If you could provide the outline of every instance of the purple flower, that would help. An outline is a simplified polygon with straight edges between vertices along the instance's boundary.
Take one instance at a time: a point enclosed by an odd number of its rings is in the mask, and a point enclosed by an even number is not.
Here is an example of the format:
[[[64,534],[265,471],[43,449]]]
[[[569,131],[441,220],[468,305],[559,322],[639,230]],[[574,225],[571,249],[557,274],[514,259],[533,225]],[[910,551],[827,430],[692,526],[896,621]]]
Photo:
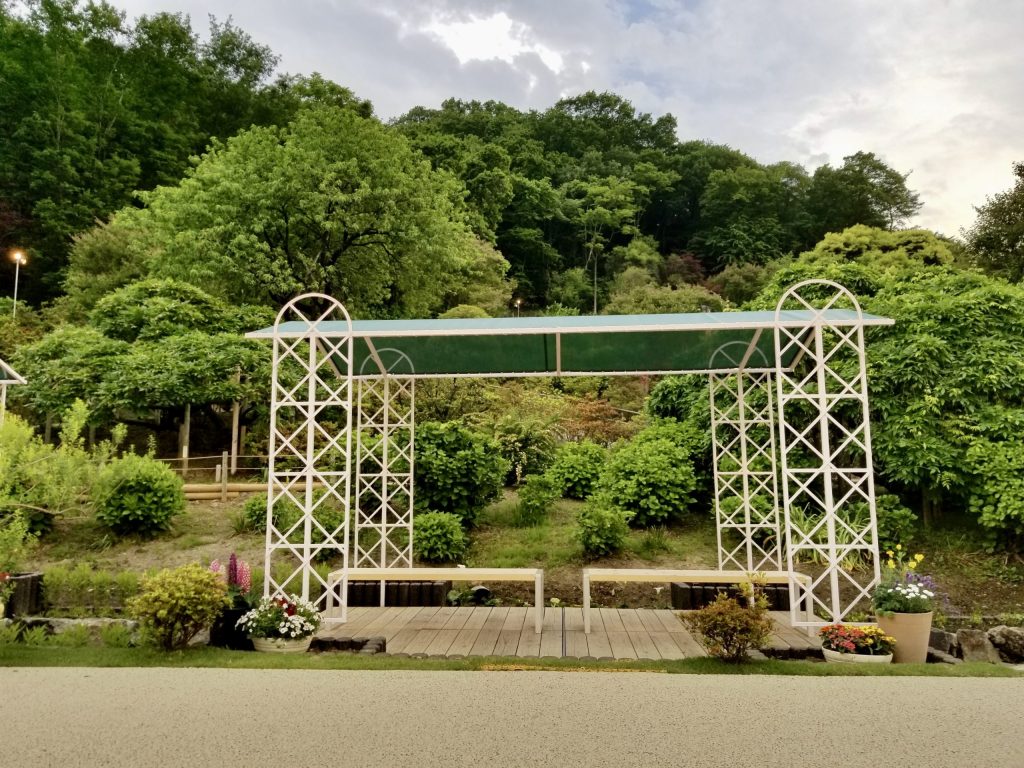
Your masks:
[[[238,566],[236,554],[232,553],[229,558],[227,573],[227,583],[229,587],[238,586]]]

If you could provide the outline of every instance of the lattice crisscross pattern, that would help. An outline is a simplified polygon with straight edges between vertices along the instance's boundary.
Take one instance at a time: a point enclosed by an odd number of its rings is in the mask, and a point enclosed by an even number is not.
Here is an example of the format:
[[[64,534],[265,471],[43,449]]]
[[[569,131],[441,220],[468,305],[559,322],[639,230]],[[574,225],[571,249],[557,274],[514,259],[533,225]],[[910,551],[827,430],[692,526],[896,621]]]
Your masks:
[[[355,567],[412,567],[414,483],[415,382],[413,378],[392,376],[387,372],[400,362],[405,370],[412,370],[411,363],[405,355],[395,350],[381,349],[376,358],[387,367],[377,378],[368,378],[361,372],[358,384],[358,405],[355,555]]]
[[[774,382],[770,373],[763,371],[752,372],[742,367],[751,354],[746,342],[730,342],[715,352],[711,368],[737,367],[733,373],[711,373],[709,379],[719,568],[752,571],[782,569],[776,480],[773,394]],[[759,363],[766,368],[763,358]]]
[[[851,612],[865,610],[879,575],[876,517],[862,314],[858,302],[844,287],[828,281],[814,280],[795,285],[781,298],[776,311],[775,343],[779,446],[785,522],[787,568],[792,571],[802,559],[813,558],[823,566],[806,594],[796,594],[800,587],[791,583],[791,619],[794,625],[809,625],[797,614],[802,600],[809,600],[815,613],[827,615],[831,623],[844,620]],[[806,309],[815,313],[811,326],[787,327],[780,319],[785,309]],[[849,319],[829,321],[824,311],[835,308],[855,310]],[[872,564],[866,571],[848,568],[849,563],[866,559]],[[788,368],[783,361],[792,360]]]
[[[319,585],[318,607],[325,608],[330,602],[327,581],[314,568],[315,561],[325,553],[340,553],[344,573],[348,570],[353,375],[351,369],[353,339],[350,320],[342,305],[329,296],[308,293],[294,299],[278,313],[273,340],[267,522],[264,593],[269,596],[298,593],[308,600],[313,593],[311,587]],[[348,332],[324,334],[319,324],[343,317]],[[279,334],[282,323],[298,320],[305,324],[302,333]]]

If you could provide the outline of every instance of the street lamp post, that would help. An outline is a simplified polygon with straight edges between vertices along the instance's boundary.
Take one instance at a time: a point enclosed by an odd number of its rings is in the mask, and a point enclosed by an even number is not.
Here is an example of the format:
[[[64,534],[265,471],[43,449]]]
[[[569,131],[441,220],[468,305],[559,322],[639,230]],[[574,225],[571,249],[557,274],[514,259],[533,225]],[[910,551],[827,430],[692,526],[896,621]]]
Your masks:
[[[16,313],[18,286],[20,271],[20,266],[26,263],[27,260],[24,253],[18,249],[12,252],[11,257],[15,264],[16,268],[13,299],[12,314],[12,318],[16,318]]]
[[[517,319],[520,315],[520,309],[522,301],[522,299],[521,298],[517,298],[515,302],[516,314]]]

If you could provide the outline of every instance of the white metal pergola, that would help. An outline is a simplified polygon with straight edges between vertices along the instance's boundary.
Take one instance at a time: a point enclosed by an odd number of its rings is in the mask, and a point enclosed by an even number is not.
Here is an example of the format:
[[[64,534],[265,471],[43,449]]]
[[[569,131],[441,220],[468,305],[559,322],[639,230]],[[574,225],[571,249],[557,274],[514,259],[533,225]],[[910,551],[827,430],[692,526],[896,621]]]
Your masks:
[[[350,520],[354,520],[354,555],[356,567],[412,566],[415,381],[427,378],[666,374],[701,374],[709,377],[719,569],[794,571],[805,554],[817,558],[821,570],[813,579],[789,581],[792,625],[816,626],[800,608],[808,602],[831,623],[864,608],[879,571],[864,342],[864,328],[892,324],[890,319],[864,314],[854,296],[839,284],[813,279],[790,288],[773,311],[663,315],[435,320],[352,321],[342,305],[331,297],[311,293],[298,297],[281,310],[274,326],[247,335],[273,341],[265,585],[266,594],[297,592],[308,598],[311,584],[320,582],[324,606],[337,600],[345,622],[350,545]],[[316,558],[326,551],[342,556],[340,593],[331,597],[326,573],[316,568]],[[289,525],[279,524],[275,509],[288,502],[301,509],[301,517]],[[847,571],[842,563],[853,554],[871,563],[865,571]]]
[[[0,426],[3,426],[6,410],[7,388],[10,385],[17,385],[26,383],[25,379],[21,376],[7,363],[0,358]]]

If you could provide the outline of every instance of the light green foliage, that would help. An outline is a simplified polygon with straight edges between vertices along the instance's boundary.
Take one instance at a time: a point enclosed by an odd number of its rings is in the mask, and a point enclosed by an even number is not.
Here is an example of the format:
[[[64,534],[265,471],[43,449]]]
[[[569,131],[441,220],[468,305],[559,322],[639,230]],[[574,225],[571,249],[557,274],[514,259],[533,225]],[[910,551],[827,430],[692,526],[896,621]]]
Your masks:
[[[99,631],[101,641],[104,647],[111,648],[126,648],[131,647],[134,643],[133,633],[123,623],[111,623],[101,627]]]
[[[14,313],[13,299],[6,297],[0,298],[0,359],[7,361],[12,360],[17,349],[39,340],[46,331],[46,322],[41,314],[22,301],[18,302],[16,317]]]
[[[415,515],[414,523],[413,547],[415,556],[421,561],[433,563],[451,563],[459,561],[464,555],[468,543],[459,517],[453,514],[441,512],[423,512]]]
[[[164,570],[144,581],[141,593],[129,602],[129,614],[138,620],[145,636],[156,645],[168,651],[185,647],[198,632],[211,625],[220,612],[231,605],[224,581],[216,574],[198,564],[190,564],[173,569]]]
[[[89,616],[112,616],[127,605],[128,600],[139,593],[139,575],[129,571],[114,573],[93,569],[89,563],[81,562],[72,569],[59,566],[47,568],[43,576],[43,592],[49,615],[78,617]]]
[[[632,513],[614,505],[608,496],[596,494],[589,498],[577,516],[577,537],[585,557],[598,558],[614,555],[621,551],[625,543]]]
[[[727,306],[721,296],[701,286],[684,284],[676,288],[667,286],[645,285],[637,286],[621,292],[613,293],[602,311],[605,314],[644,314],[681,313],[711,311],[721,311]]]
[[[856,262],[862,266],[884,273],[898,274],[919,271],[926,267],[949,265],[953,262],[953,253],[945,242],[933,233],[926,230],[912,229],[892,232],[863,225],[856,225],[839,232],[828,233],[812,250],[801,255],[799,263],[813,265],[838,264],[846,262]]]
[[[631,525],[642,527],[662,524],[684,517],[693,501],[697,483],[693,460],[697,442],[691,438],[692,427],[671,422],[655,424],[641,432],[630,442],[614,450],[600,477],[598,487],[616,507],[631,513]]]
[[[690,629],[699,635],[710,654],[727,662],[736,663],[744,661],[749,650],[763,648],[769,640],[773,625],[768,610],[768,602],[762,592],[756,592],[753,606],[743,606],[735,599],[723,593],[718,594],[714,602],[684,617],[684,621]]]
[[[585,499],[593,492],[599,476],[607,458],[607,450],[590,440],[583,440],[579,442],[565,442],[559,447],[548,473],[563,496],[575,499]]]
[[[539,420],[531,419],[523,419],[513,416],[507,416],[502,418],[494,428],[494,438],[498,444],[501,455],[508,464],[509,469],[504,482],[509,485],[518,485],[526,475],[542,473],[550,463],[554,449],[554,439],[549,426]]]
[[[165,464],[149,457],[128,454],[113,461],[101,471],[97,478],[94,493],[97,520],[116,534],[121,535],[137,534],[143,536],[152,536],[169,528],[174,517],[184,512],[185,502],[181,479]]]
[[[375,121],[335,107],[317,106],[302,110],[287,128],[253,128],[213,147],[177,187],[163,187],[144,196],[147,207],[138,217],[150,243],[149,274],[184,279],[228,300],[277,305],[306,290],[337,296],[352,314],[359,317],[424,316],[441,304],[442,295],[460,287],[458,277],[482,256],[454,206],[461,190],[455,180],[432,171],[401,137]]]
[[[499,495],[508,467],[495,441],[472,431],[456,422],[443,423],[427,422],[417,426],[415,452],[416,482],[416,503],[418,508],[454,514],[467,526],[473,525],[480,510]]]
[[[460,319],[483,318],[490,317],[487,312],[478,306],[466,304],[459,304],[447,310],[439,315],[439,319]]]
[[[14,512],[0,518],[0,573],[13,573],[21,571],[24,561],[36,542],[35,537],[30,533],[27,517],[19,512]]]
[[[538,525],[545,520],[559,495],[554,481],[546,475],[528,475],[523,482],[518,493],[518,504],[515,520],[517,525],[525,527]]]
[[[1018,162],[1013,165],[1014,185],[1011,189],[988,198],[985,203],[977,208],[977,219],[970,229],[964,233],[972,260],[987,272],[1004,277],[1011,282],[1021,282],[1024,278],[1024,162]]]

